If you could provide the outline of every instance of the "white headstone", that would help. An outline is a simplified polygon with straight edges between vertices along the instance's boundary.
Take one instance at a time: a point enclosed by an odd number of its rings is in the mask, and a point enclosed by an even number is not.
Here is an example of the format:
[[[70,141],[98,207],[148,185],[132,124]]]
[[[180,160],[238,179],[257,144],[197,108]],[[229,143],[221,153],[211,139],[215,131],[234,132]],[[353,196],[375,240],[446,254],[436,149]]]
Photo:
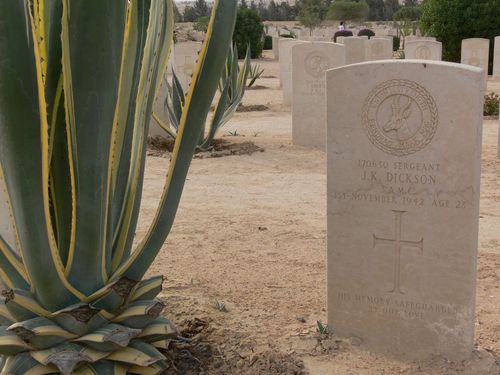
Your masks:
[[[180,43],[176,43],[174,46],[174,69],[177,76],[181,84],[185,91],[187,91],[190,83],[191,79],[196,63],[198,57],[198,53],[201,48],[202,43],[198,42],[184,42]]]
[[[290,107],[292,100],[292,47],[299,44],[304,43],[309,43],[304,41],[299,41],[295,39],[288,39],[284,38],[279,40],[279,57],[280,77],[283,95],[283,104]]]
[[[326,70],[345,65],[345,45],[322,42],[309,43],[297,45],[292,48],[292,73],[293,91],[292,114],[292,136],[294,144],[324,150],[326,145],[326,80],[325,74]]]
[[[279,42],[280,38],[277,36],[273,36],[272,39],[272,48],[274,59],[277,60],[279,59]]]
[[[366,58],[366,52],[365,47],[366,39],[359,37],[344,37],[342,41],[346,48],[346,64],[352,64],[357,63],[364,62]]]
[[[405,46],[405,59],[431,60],[438,61],[442,61],[442,43],[437,41],[416,39],[418,40],[406,41]]]
[[[500,36],[496,36],[498,37],[495,37],[494,50],[494,55],[493,72],[493,76],[496,77],[500,77]]]
[[[384,38],[372,38],[366,41],[365,40],[366,56],[366,61],[383,60],[392,59],[393,53],[393,44],[391,40]]]
[[[470,38],[462,40],[461,63],[478,67],[483,69],[484,77],[485,81],[487,81],[488,75],[489,47],[489,40],[481,38]]]
[[[472,353],[474,336],[477,244],[478,240],[479,200],[484,83],[480,69],[459,64],[400,60],[368,63],[334,69],[327,72],[327,116],[328,308],[329,326],[337,335],[359,338],[365,347],[402,358],[417,359],[441,355],[453,360],[467,359]]]

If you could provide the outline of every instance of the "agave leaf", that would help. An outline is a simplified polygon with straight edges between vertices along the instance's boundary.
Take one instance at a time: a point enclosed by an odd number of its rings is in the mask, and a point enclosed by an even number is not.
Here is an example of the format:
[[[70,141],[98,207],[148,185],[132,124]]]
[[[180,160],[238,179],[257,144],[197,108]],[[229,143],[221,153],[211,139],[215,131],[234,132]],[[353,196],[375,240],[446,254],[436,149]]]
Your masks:
[[[161,291],[164,278],[160,275],[161,276],[155,276],[140,282],[133,291],[130,298],[130,301],[147,300],[151,300],[155,298]]]
[[[40,316],[49,316],[50,312],[44,309],[33,297],[30,292],[20,289],[2,290],[2,294],[4,298],[4,302],[6,307],[12,316],[18,321],[28,320]]]
[[[173,33],[173,6],[171,0],[151,1],[150,16],[138,85],[137,97],[135,101],[136,106],[134,114],[134,122],[131,147],[126,153],[131,155],[130,160],[129,174],[125,189],[119,218],[113,244],[113,269],[117,268],[127,257],[131,249],[137,223],[141,197],[146,154],[146,142],[150,117],[157,92],[161,84],[161,78],[165,71]],[[140,280],[140,278],[131,278],[135,280]]]
[[[21,339],[35,349],[40,350],[45,349],[63,342],[70,339],[76,338],[77,336],[63,329],[47,318],[39,317],[36,318],[13,324],[8,327],[8,331],[15,333]]]
[[[124,275],[134,280],[141,279],[161,248],[171,228],[179,203],[189,166],[196,147],[204,129],[204,124],[217,87],[221,69],[231,41],[237,7],[236,1],[219,1],[215,0],[209,25],[193,76],[180,125],[175,147],[160,205],[153,222],[145,238],[131,255],[129,259],[119,267],[113,276],[114,280]]]
[[[127,346],[132,339],[138,336],[141,332],[140,330],[131,328],[117,324],[110,324],[91,333],[73,340],[75,342],[83,345],[84,344],[96,350],[109,352],[117,350]]]
[[[76,304],[60,310],[52,314],[52,320],[64,329],[79,336],[86,334],[108,323],[108,316],[104,315],[102,310],[100,310],[88,304]]]
[[[112,207],[110,223],[113,229],[113,239],[112,268],[115,269],[122,258],[128,256],[130,249],[124,244],[126,240],[121,236],[120,227],[125,224],[125,198],[131,173],[130,169],[131,161],[131,153],[136,115],[139,108],[136,103],[139,93],[139,84],[141,77],[141,71],[148,28],[150,20],[150,14],[151,0],[142,1],[132,0],[130,4],[125,37],[121,75],[120,77],[119,100],[116,107],[115,118],[115,130],[113,142],[111,165],[112,171],[112,186],[111,197]],[[121,241],[120,246],[117,241]]]
[[[92,301],[92,305],[94,308],[101,309],[112,312],[122,307],[130,296],[132,291],[137,286],[137,282],[129,279],[125,277],[123,277],[118,280],[107,285],[107,293],[101,297],[94,301]]]
[[[62,58],[66,114],[76,183],[74,195],[76,200],[75,223],[75,238],[69,251],[66,273],[70,281],[86,293],[90,293],[98,289],[106,282],[111,271],[111,244],[107,221],[109,208],[110,178],[109,162],[111,141],[118,90],[125,23],[128,1],[113,1],[89,0],[83,2],[63,0],[62,29]],[[98,272],[88,272],[91,268]]]
[[[117,363],[109,361],[100,361],[97,363],[91,364],[87,364],[82,366],[72,373],[74,375],[126,375],[127,373],[127,366]]]
[[[121,314],[112,320],[115,323],[117,323],[133,328],[143,329],[154,321],[158,317],[165,306],[163,303],[156,301],[153,300],[149,301],[139,301],[132,304],[128,306],[126,310]]]
[[[35,293],[42,305],[49,309],[57,309],[82,297],[78,291],[68,283],[64,275],[64,270],[53,235],[50,214],[50,208],[48,188],[49,171],[47,106],[43,86],[42,70],[38,45],[34,41],[37,37],[33,27],[31,11],[24,1],[0,1],[0,34],[2,38],[0,45],[0,121],[0,158],[5,176],[7,190],[10,197],[16,228],[30,228],[19,232],[20,250]]]
[[[16,319],[15,319],[7,308],[5,304],[5,299],[4,297],[0,297],[0,325],[10,325],[16,321]]]
[[[152,343],[157,341],[176,338],[180,333],[173,325],[169,320],[160,317],[158,318],[143,330],[138,337],[143,340],[149,343]]]
[[[16,253],[4,239],[0,236],[0,265],[1,267],[0,278],[7,288],[15,288],[30,289],[29,279],[25,268],[21,260]],[[1,169],[1,163],[0,165],[0,171]]]
[[[11,356],[32,349],[31,346],[26,343],[14,333],[7,330],[7,326],[0,326],[0,354],[3,356]]]
[[[130,367],[129,372],[133,374],[144,375],[156,375],[164,373],[164,371],[168,368],[165,362],[166,361],[160,361],[156,363],[147,367],[135,366]]]
[[[122,349],[112,353],[106,359],[121,362],[142,367],[150,366],[158,362],[166,359],[164,355],[163,355],[153,346],[138,340],[135,340],[130,343],[128,347]]]
[[[33,358],[31,356],[29,353],[22,353],[17,355],[8,357],[2,371],[2,374],[15,375],[37,375],[52,374],[58,371],[55,366],[45,366],[41,364]]]
[[[63,375],[70,375],[78,365],[82,363],[94,363],[106,357],[109,354],[105,352],[101,352],[73,343],[66,343],[46,350],[31,351],[30,353],[33,358],[43,365],[47,366],[50,365],[56,366]]]

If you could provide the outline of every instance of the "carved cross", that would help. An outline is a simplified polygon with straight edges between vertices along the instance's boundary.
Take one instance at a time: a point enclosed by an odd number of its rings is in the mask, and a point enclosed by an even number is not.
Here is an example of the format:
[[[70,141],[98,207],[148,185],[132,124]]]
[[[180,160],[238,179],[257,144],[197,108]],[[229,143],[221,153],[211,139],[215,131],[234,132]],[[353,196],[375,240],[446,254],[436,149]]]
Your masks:
[[[423,253],[423,238],[419,241],[402,240],[402,216],[407,211],[401,211],[393,210],[395,217],[395,233],[393,239],[380,238],[373,234],[374,248],[378,245],[388,245],[392,246],[395,252],[394,271],[394,284],[393,289],[388,293],[395,293],[404,294],[401,290],[400,285],[401,263],[401,251],[405,248],[419,249]]]

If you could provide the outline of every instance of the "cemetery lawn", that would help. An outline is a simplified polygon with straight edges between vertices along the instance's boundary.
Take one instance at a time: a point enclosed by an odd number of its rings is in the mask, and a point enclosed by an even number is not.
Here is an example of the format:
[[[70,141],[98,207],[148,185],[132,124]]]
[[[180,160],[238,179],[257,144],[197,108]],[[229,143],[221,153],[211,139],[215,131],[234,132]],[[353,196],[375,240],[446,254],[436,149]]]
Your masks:
[[[317,320],[326,323],[326,164],[325,153],[291,145],[291,114],[281,106],[282,98],[278,78],[278,64],[267,56],[259,62],[266,71],[257,84],[267,87],[248,91],[244,100],[245,105],[263,104],[270,108],[266,111],[238,113],[219,136],[231,142],[252,142],[266,150],[250,155],[197,159],[193,162],[179,210],[172,232],[149,273],[165,275],[164,290],[160,296],[166,304],[165,316],[173,321],[192,342],[173,343],[170,354],[173,368],[166,373],[241,374],[299,374],[303,373],[337,375],[413,374],[446,375],[498,375],[500,371],[500,209],[500,159],[496,158],[498,120],[484,120],[484,128],[476,319],[476,349],[471,360],[463,363],[451,363],[438,357],[422,363],[406,363],[362,351],[355,340],[342,340],[335,337],[335,330],[328,337],[316,334]],[[160,196],[170,155],[148,157],[142,210],[137,233],[138,239],[142,238],[155,214],[154,210]],[[230,136],[227,131],[236,132],[238,136]],[[494,83],[495,90],[500,84]]]

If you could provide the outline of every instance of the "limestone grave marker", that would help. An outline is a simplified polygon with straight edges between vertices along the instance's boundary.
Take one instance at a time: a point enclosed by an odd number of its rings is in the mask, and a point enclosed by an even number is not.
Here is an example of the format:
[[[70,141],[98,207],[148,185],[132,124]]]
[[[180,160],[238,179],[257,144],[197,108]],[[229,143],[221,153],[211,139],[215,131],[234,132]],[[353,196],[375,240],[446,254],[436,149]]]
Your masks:
[[[198,42],[182,42],[174,45],[174,69],[177,76],[181,84],[185,91],[187,91],[189,86],[194,69],[195,68],[199,50],[200,50],[202,43]]]
[[[484,77],[485,81],[487,80],[488,76],[489,45],[489,40],[481,38],[470,38],[462,40],[461,63],[478,67],[483,69]]]
[[[308,43],[310,42],[295,40],[297,39],[288,39],[280,39],[279,44],[279,56],[280,78],[282,88],[283,96],[283,104],[286,106],[290,106],[292,102],[292,47],[304,43]]]
[[[363,38],[359,37],[344,37],[342,41],[346,48],[346,64],[353,64],[365,61],[366,57],[366,53],[365,44],[368,41]]]
[[[500,36],[496,36],[498,37],[495,37],[494,50],[494,57],[493,72],[493,76],[496,77],[500,77]]]
[[[326,145],[326,80],[325,71],[345,64],[345,46],[328,42],[315,42],[296,45],[292,49],[292,80],[293,84],[292,119],[292,136],[294,144],[324,150]]]
[[[406,41],[405,46],[405,59],[431,60],[438,61],[442,61],[442,43],[434,40],[416,39],[417,40]]]
[[[366,61],[383,60],[392,59],[393,51],[393,45],[392,40],[385,38],[372,38],[365,41],[366,53]]]
[[[485,87],[480,68],[451,63],[406,61],[402,60],[365,63],[327,71],[327,120],[328,304],[329,326],[337,335],[360,338],[364,347],[401,358],[417,359],[439,354],[456,361],[468,358],[473,349],[479,204],[482,116],[482,106]]]

